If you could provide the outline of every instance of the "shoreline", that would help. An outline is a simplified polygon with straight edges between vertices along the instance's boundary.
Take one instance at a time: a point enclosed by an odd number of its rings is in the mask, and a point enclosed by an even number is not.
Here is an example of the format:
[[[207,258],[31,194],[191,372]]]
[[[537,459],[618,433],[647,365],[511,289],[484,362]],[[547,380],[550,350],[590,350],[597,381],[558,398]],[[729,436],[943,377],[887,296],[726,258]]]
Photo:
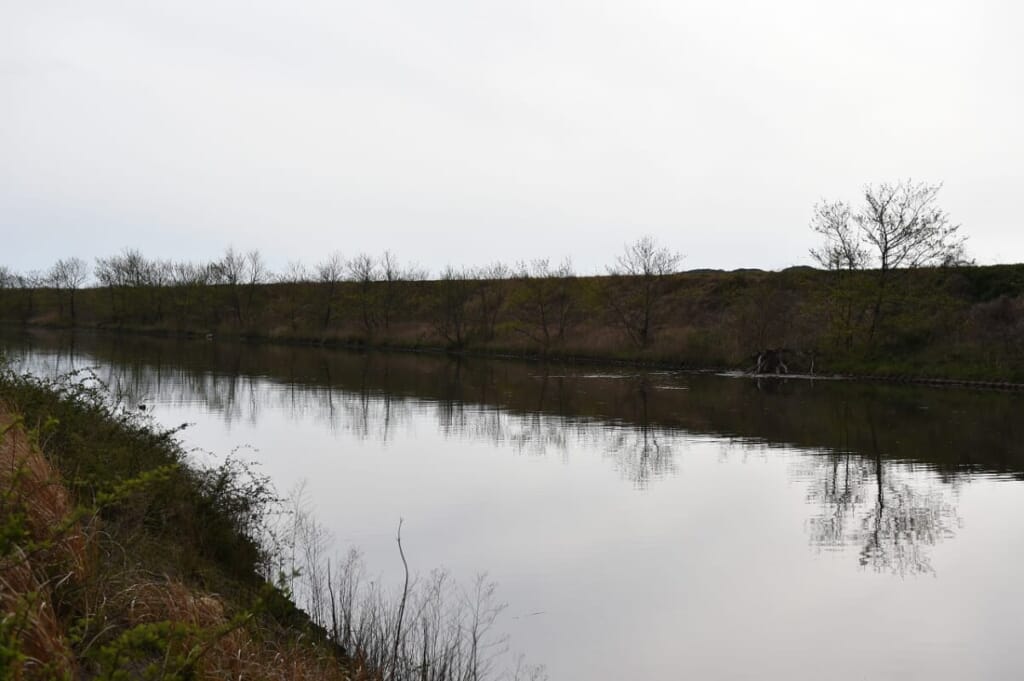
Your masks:
[[[958,388],[1005,392],[1024,392],[1024,383],[1007,381],[898,374],[856,373],[833,372],[817,374],[803,372],[758,374],[724,366],[701,366],[683,361],[553,353],[545,356],[537,353],[516,353],[508,350],[480,348],[455,349],[442,346],[357,342],[334,338],[321,339],[299,336],[275,336],[252,334],[229,334],[219,335],[197,331],[178,331],[163,329],[115,328],[0,322],[0,329],[13,329],[30,334],[35,330],[71,334],[83,333],[112,337],[125,336],[208,342],[229,342],[247,345],[289,346],[338,350],[361,353],[389,353],[433,355],[454,358],[489,359],[524,362],[537,365],[586,366],[664,370],[682,373],[714,374],[730,378],[753,380],[792,380],[811,381],[820,380],[913,385],[941,388]]]

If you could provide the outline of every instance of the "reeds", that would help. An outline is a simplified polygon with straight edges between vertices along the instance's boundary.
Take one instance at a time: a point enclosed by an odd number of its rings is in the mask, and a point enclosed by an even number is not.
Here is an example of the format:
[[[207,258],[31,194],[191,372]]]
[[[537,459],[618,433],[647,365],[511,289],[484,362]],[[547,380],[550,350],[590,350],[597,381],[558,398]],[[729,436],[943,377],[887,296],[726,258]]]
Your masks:
[[[309,614],[315,624],[327,632],[330,640],[350,654],[357,672],[377,675],[389,681],[437,681],[536,680],[546,678],[542,667],[531,666],[509,655],[509,641],[498,632],[497,623],[506,606],[497,599],[497,585],[481,573],[468,585],[460,585],[448,571],[436,568],[424,577],[410,578],[398,531],[395,550],[406,569],[405,584],[392,590],[368,574],[361,553],[353,548],[340,561],[327,558],[328,535],[299,498],[292,512],[292,540],[294,564],[287,566],[297,601]]]

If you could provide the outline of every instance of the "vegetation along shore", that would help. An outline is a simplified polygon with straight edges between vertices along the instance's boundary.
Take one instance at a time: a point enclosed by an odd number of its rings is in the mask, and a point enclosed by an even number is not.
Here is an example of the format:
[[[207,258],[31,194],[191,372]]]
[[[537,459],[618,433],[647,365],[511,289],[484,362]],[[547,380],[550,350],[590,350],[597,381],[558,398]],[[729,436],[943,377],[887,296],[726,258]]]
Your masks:
[[[641,363],[688,367],[1024,383],[1024,264],[976,266],[964,256],[964,240],[935,203],[938,186],[905,182],[866,188],[863,207],[825,201],[816,207],[812,227],[823,243],[811,253],[820,268],[800,266],[782,270],[680,271],[681,255],[645,236],[629,244],[601,275],[578,276],[570,262],[535,261],[470,268],[448,267],[434,276],[386,251],[382,256],[333,254],[311,267],[292,262],[284,272],[271,273],[261,252],[229,249],[219,258],[201,263],[163,261],[130,249],[90,264],[76,258],[60,260],[45,273],[0,272],[0,319],[7,323],[326,344]]]
[[[161,429],[134,405],[121,405],[93,375],[83,371],[51,380],[18,375],[0,361],[0,670],[1,679],[144,679],[167,681],[194,679],[305,679],[310,681],[396,679],[462,680],[540,678],[540,670],[523,665],[499,670],[493,659],[504,643],[490,639],[489,628],[502,609],[494,601],[494,586],[481,577],[467,596],[439,570],[390,591],[366,576],[358,552],[326,560],[323,531],[297,501],[279,499],[268,481],[231,456],[215,466],[202,466],[179,444],[178,429]]]

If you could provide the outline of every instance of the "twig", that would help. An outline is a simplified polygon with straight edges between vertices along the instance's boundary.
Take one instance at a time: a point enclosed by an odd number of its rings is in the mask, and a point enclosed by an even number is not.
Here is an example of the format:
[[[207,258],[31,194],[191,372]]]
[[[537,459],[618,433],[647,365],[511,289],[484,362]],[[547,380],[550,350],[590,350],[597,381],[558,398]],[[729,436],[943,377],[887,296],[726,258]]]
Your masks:
[[[392,658],[392,665],[391,676],[394,680],[398,661],[398,652],[400,641],[405,608],[408,595],[409,581],[409,572],[408,565],[401,542],[401,530],[403,521],[400,517],[396,538],[401,559],[403,563],[404,571],[404,585],[398,613]]]

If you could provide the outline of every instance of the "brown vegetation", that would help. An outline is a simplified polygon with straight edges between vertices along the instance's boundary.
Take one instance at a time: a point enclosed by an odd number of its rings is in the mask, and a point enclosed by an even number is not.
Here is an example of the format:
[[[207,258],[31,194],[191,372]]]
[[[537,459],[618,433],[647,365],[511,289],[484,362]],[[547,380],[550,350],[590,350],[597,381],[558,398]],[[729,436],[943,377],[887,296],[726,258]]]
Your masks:
[[[102,528],[98,510],[77,505],[61,476],[43,453],[35,430],[28,430],[9,409],[0,405],[0,504],[4,519],[0,557],[0,663],[3,678],[22,679],[122,678],[177,679],[350,679],[347,668],[330,648],[299,637],[271,620],[228,604],[224,598],[176,579],[141,570],[108,531]],[[109,561],[111,549],[121,549],[120,565]]]
[[[74,669],[74,659],[65,630],[54,608],[53,585],[68,580],[81,581],[87,569],[87,539],[80,523],[65,524],[72,508],[68,495],[57,474],[38,450],[30,446],[25,432],[15,418],[0,405],[0,489],[3,494],[3,509],[11,522],[15,514],[21,516],[22,541],[6,550],[0,559],[0,607],[10,625],[3,634],[18,636],[24,656],[20,671],[14,671],[14,677],[69,676]]]

